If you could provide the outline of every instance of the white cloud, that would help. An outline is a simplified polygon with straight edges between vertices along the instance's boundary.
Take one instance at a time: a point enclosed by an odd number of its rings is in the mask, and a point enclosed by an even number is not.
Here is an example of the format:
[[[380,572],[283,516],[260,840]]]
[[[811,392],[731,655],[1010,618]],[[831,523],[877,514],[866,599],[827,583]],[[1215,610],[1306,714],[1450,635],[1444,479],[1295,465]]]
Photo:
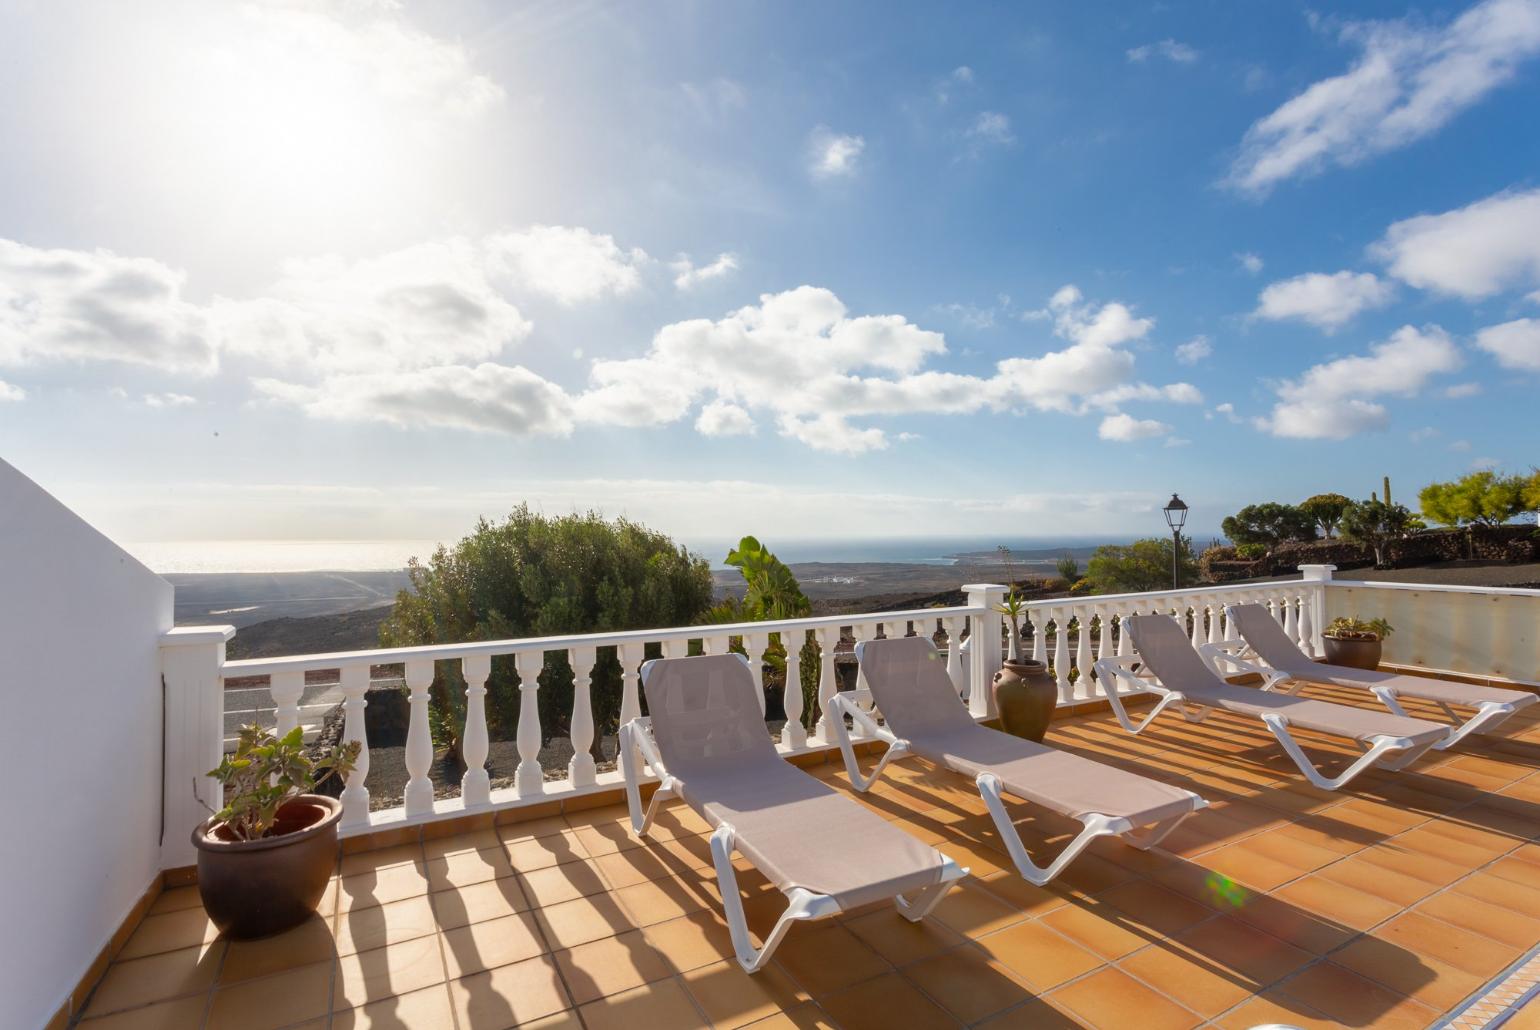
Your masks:
[[[407,429],[440,428],[504,432],[515,435],[568,435],[574,426],[571,401],[561,388],[523,367],[485,363],[475,366],[443,366],[400,371],[332,375],[315,386],[263,378],[252,381],[259,395],[275,401],[294,404],[311,417],[335,421],[380,422]]]
[[[1475,338],[1476,346],[1494,356],[1503,368],[1525,371],[1540,371],[1540,319],[1524,318],[1492,326],[1486,327],[1478,331]]]
[[[1476,396],[1482,393],[1482,385],[1477,382],[1465,382],[1446,387],[1442,392],[1443,396],[1450,399],[1462,399]]]
[[[1272,283],[1261,292],[1255,316],[1271,320],[1300,319],[1328,332],[1335,331],[1364,310],[1385,306],[1393,296],[1394,288],[1371,273],[1339,272],[1334,274],[1310,273]]]
[[[528,335],[532,326],[494,284],[484,251],[471,241],[458,239],[422,244],[351,263],[333,256],[286,263],[279,279],[262,296],[249,300],[216,300],[211,311],[221,348],[261,363],[324,372],[412,368],[489,360]]]
[[[955,68],[951,74],[951,77],[958,82],[969,83],[973,81],[975,76],[973,70],[968,66],[964,65]]]
[[[1391,274],[1417,288],[1433,290],[1473,300],[1490,296],[1510,287],[1526,288],[1540,282],[1540,189],[1523,192],[1504,192],[1441,214],[1416,216],[1390,225],[1383,238],[1370,248],[1373,255],[1386,263]]]
[[[737,255],[729,252],[720,253],[712,263],[698,267],[694,265],[688,256],[682,254],[668,266],[675,273],[674,282],[675,287],[680,290],[688,290],[703,282],[724,278],[739,268]]]
[[[489,266],[518,285],[546,295],[567,306],[609,295],[621,295],[633,292],[641,285],[640,271],[650,260],[641,248],[622,249],[610,235],[595,233],[585,228],[537,225],[522,231],[493,234],[482,243]]]
[[[1126,51],[1126,56],[1129,61],[1135,63],[1144,63],[1152,57],[1158,57],[1180,64],[1190,64],[1196,62],[1199,56],[1198,51],[1187,44],[1169,38],[1160,41],[1131,48]]]
[[[1317,82],[1248,128],[1226,182],[1233,188],[1261,196],[1287,178],[1317,174],[1330,164],[1351,166],[1383,152],[1403,147],[1434,132],[1495,89],[1511,80],[1520,64],[1540,51],[1540,3],[1535,0],[1482,0],[1446,27],[1421,27],[1406,21],[1346,23],[1341,38],[1362,45],[1362,55],[1346,73]]]
[[[1259,274],[1263,270],[1264,262],[1260,256],[1251,252],[1243,252],[1236,255],[1237,260],[1245,271],[1253,275]]]
[[[1155,420],[1145,419],[1137,419],[1125,413],[1120,413],[1104,417],[1098,428],[1098,437],[1104,440],[1123,442],[1133,442],[1167,435],[1173,430],[1169,424]]]
[[[1194,365],[1213,354],[1213,347],[1208,337],[1201,334],[1180,345],[1175,350],[1175,357],[1181,364]]]
[[[1222,416],[1228,421],[1233,424],[1238,424],[1244,421],[1241,417],[1237,415],[1234,404],[1230,402],[1225,402],[1215,406],[1213,412]]]
[[[1408,435],[1409,440],[1413,443],[1424,443],[1430,440],[1438,438],[1441,434],[1440,430],[1431,426],[1426,426],[1412,431]]]
[[[1447,450],[1459,453],[1468,452],[1471,448],[1470,442],[1466,440],[1457,440],[1452,442],[1448,445]]]
[[[172,392],[148,393],[143,396],[143,402],[147,407],[159,409],[191,406],[197,404],[197,398],[184,394]]]
[[[1001,112],[985,111],[978,114],[964,134],[967,138],[976,142],[997,145],[1006,145],[1015,141],[1009,117]]]
[[[1202,395],[1190,384],[1153,385],[1133,381],[1134,357],[1124,346],[1145,336],[1154,324],[1119,303],[1090,305],[1073,286],[1061,289],[1049,304],[1057,335],[1070,343],[1061,350],[999,361],[992,376],[967,375],[924,367],[948,352],[944,338],[897,315],[851,316],[837,297],[827,289],[807,286],[762,296],[758,305],[742,308],[719,320],[695,319],[663,326],[641,358],[598,361],[591,366],[589,389],[573,400],[577,420],[635,425],[660,425],[679,421],[696,404],[726,403],[752,416],[755,409],[772,414],[781,434],[831,452],[858,453],[887,446],[885,432],[853,423],[864,417],[1030,409],[1079,414],[1095,411],[1114,415],[1127,402],[1198,403]],[[709,432],[720,420],[703,409],[697,427]]]
[[[808,171],[816,179],[852,176],[856,172],[859,159],[865,147],[865,139],[857,135],[836,134],[825,126],[819,126],[810,134],[808,146]]]
[[[42,249],[0,238],[0,366],[17,366],[56,361],[112,361],[148,365],[172,371],[210,373],[218,362],[204,309],[182,298],[186,274],[148,258],[123,257],[106,250]]]
[[[1460,368],[1462,356],[1446,332],[1435,325],[1421,329],[1405,325],[1387,340],[1372,347],[1370,355],[1345,357],[1310,368],[1299,379],[1282,383],[1277,388],[1279,399],[1268,416],[1255,419],[1256,426],[1276,436],[1311,439],[1341,439],[1369,430],[1384,428],[1390,420],[1385,406],[1365,398],[1387,395],[1415,396],[1433,376]]]
[[[25,400],[27,396],[26,391],[19,386],[0,380],[0,402],[19,402]]]
[[[714,400],[703,406],[695,424],[696,430],[705,436],[728,436],[749,435],[755,433],[756,427],[751,414],[741,406],[722,400]]]

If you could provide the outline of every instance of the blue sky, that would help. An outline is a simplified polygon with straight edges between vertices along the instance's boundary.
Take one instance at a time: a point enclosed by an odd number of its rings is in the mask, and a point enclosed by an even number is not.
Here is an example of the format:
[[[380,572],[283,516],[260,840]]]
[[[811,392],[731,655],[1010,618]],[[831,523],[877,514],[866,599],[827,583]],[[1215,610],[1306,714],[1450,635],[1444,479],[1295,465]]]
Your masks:
[[[1332,490],[1364,497],[1390,474],[1400,495],[1475,467],[1529,468],[1540,351],[1540,0],[1464,4],[1032,6],[385,3],[9,3],[0,19],[0,454],[122,540],[450,537],[517,502],[627,514],[686,538],[1137,534],[1162,528],[1158,507],[1179,489],[1201,534],[1242,504]]]

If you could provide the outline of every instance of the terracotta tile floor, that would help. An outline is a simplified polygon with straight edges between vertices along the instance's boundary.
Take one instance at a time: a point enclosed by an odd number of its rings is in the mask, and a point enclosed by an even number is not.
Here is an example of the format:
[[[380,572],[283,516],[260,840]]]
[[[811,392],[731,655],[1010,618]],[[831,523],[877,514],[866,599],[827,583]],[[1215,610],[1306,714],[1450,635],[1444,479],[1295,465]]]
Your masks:
[[[516,1025],[642,1028],[751,1025],[814,1027],[1247,1027],[1276,1020],[1301,1026],[1429,1026],[1540,941],[1540,716],[1513,727],[1509,736],[1425,759],[1404,773],[1371,773],[1335,795],[1308,787],[1257,724],[1218,714],[1197,725],[1173,718],[1135,738],[1098,713],[1055,723],[1049,742],[1198,790],[1213,803],[1150,853],[1102,840],[1047,890],[1016,877],[976,794],[965,780],[905,762],[863,802],[972,868],[973,876],[919,926],[881,905],[793,929],[770,968],[750,978],[732,960],[701,820],[676,804],[646,847],[629,838],[620,805],[346,856],[320,914],[303,928],[263,941],[228,944],[213,934],[192,887],[165,892],[94,991],[81,1030],[160,1027],[503,1027]],[[759,932],[778,915],[781,896],[740,861],[747,913]],[[1020,823],[1030,848],[1058,847],[1075,827],[1022,806]],[[826,763],[809,770],[844,788],[842,768]],[[1315,756],[1334,750],[1316,739]]]

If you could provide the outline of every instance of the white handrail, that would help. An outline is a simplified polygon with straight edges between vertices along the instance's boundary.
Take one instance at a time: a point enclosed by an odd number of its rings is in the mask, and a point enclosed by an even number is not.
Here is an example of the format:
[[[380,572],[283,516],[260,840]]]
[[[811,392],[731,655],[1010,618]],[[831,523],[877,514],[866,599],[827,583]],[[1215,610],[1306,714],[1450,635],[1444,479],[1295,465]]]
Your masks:
[[[1380,589],[1425,592],[1435,592],[1532,597],[1540,597],[1540,589],[1516,587],[1413,583],[1396,581],[1348,580],[1334,578],[1323,585],[1332,588]]]

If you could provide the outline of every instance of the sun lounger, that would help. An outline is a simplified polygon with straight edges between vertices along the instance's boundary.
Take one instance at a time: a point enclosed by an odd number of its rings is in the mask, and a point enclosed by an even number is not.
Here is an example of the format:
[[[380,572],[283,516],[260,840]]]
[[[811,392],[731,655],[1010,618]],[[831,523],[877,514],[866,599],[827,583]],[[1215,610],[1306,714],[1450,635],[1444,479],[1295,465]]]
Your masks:
[[[734,947],[740,964],[751,974],[762,967],[795,921],[823,918],[892,896],[903,916],[915,922],[927,915],[953,883],[967,873],[953,861],[781,758],[767,731],[747,661],[737,654],[651,660],[641,667],[649,717],[632,720],[621,728],[619,751],[634,831],[645,837],[663,800],[678,796],[714,827],[711,851]],[[736,849],[785,894],[789,905],[757,951],[749,934],[731,856]],[[661,780],[644,814],[641,801],[639,755]]]
[[[869,789],[890,761],[914,755],[973,779],[1021,876],[1038,886],[1051,881],[1096,837],[1115,835],[1136,848],[1151,848],[1189,814],[1207,803],[1195,793],[979,725],[964,707],[933,644],[922,636],[864,641],[855,650],[882,725],[856,702],[867,700],[851,691],[835,695],[833,723],[852,783],[863,792]],[[1083,829],[1046,867],[1033,863],[1002,800],[1004,793],[1081,821]],[[843,715],[848,715],[870,737],[885,741],[888,746],[869,777],[861,774]]]
[[[1168,707],[1181,704],[1189,721],[1200,721],[1215,709],[1260,719],[1311,783],[1325,790],[1337,790],[1379,761],[1387,769],[1402,769],[1448,736],[1448,728],[1438,723],[1327,702],[1268,692],[1265,688],[1287,674],[1275,671],[1264,674],[1264,690],[1230,684],[1208,667],[1174,619],[1164,613],[1128,616],[1120,624],[1129,632],[1137,654],[1100,659],[1094,666],[1118,721],[1133,734],[1141,731]],[[1335,778],[1325,777],[1308,758],[1290,732],[1292,727],[1348,739],[1366,752]],[[1114,687],[1119,679],[1137,690],[1163,695],[1143,721],[1136,724],[1129,717]]]
[[[1436,702],[1449,718],[1452,732],[1434,748],[1445,749],[1476,732],[1490,732],[1517,710],[1540,701],[1540,694],[1446,680],[1358,669],[1315,662],[1290,639],[1267,608],[1259,603],[1227,606],[1226,611],[1243,639],[1205,645],[1200,651],[1218,671],[1227,664],[1243,671],[1266,672],[1246,659],[1256,657],[1274,670],[1288,674],[1283,681],[1289,693],[1295,693],[1307,682],[1370,690],[1394,715],[1409,715],[1398,701],[1402,697]],[[1475,714],[1465,721],[1452,707],[1475,708]],[[1280,681],[1274,680],[1267,685],[1270,689]]]

